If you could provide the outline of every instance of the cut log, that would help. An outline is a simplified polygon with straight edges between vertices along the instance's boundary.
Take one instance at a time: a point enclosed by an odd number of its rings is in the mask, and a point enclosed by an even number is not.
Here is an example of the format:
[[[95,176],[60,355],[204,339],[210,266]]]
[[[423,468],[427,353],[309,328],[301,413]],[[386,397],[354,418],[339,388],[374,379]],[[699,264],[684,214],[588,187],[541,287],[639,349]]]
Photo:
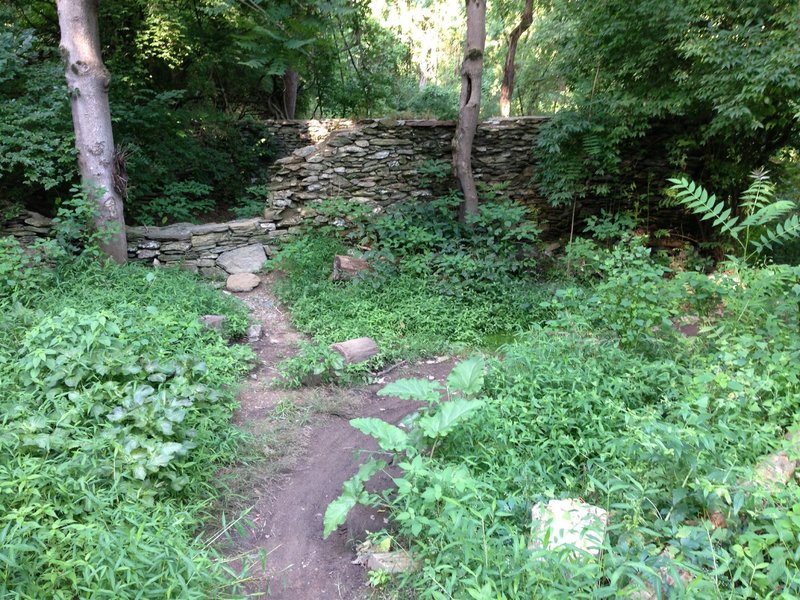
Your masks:
[[[336,255],[334,258],[333,270],[331,278],[334,281],[340,281],[353,280],[359,273],[370,270],[370,266],[366,260],[344,255]]]
[[[330,345],[331,349],[341,354],[347,364],[360,363],[379,353],[379,348],[374,340],[368,337],[361,337]]]

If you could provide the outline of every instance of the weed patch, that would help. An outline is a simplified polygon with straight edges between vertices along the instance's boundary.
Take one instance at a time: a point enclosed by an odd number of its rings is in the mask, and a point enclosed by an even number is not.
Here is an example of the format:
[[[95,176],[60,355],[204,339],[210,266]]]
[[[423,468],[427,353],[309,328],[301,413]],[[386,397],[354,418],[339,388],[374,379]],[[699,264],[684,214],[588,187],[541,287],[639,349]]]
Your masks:
[[[539,307],[549,291],[533,283],[536,272],[534,256],[535,227],[523,224],[524,210],[511,204],[487,205],[470,226],[459,225],[454,217],[456,205],[451,197],[436,201],[399,207],[377,221],[357,222],[346,236],[338,235],[333,227],[293,241],[282,249],[274,264],[287,274],[278,284],[275,292],[290,305],[295,325],[323,346],[355,337],[368,336],[376,340],[382,352],[366,364],[347,371],[361,372],[398,360],[439,354],[461,348],[491,345],[498,335],[511,335],[542,319]],[[348,253],[348,242],[371,248],[364,254],[374,269],[350,282],[336,282],[329,280],[334,255]],[[291,364],[287,381],[296,382],[302,374],[301,365]],[[318,363],[321,350],[309,353],[308,370]]]
[[[796,430],[800,408],[799,269],[782,265],[749,266],[742,261],[729,261],[712,278],[696,272],[671,273],[638,239],[629,236],[610,248],[581,242],[590,270],[542,301],[543,323],[519,334],[476,374],[475,361],[461,363],[443,391],[425,379],[393,383],[382,393],[429,402],[430,406],[400,429],[377,420],[355,419],[351,425],[374,437],[401,470],[395,489],[382,495],[365,492],[362,484],[385,465],[371,461],[349,482],[326,514],[326,531],[331,531],[355,503],[386,505],[398,529],[392,543],[410,552],[421,567],[398,580],[419,598],[620,597],[641,592],[703,598],[748,598],[800,594],[797,505],[800,492],[794,479],[779,485],[762,485],[754,473],[765,456],[785,447],[784,434]],[[576,555],[573,547],[548,548],[546,543],[533,544],[531,510],[536,503],[575,497],[608,511],[611,520],[598,557]],[[673,320],[687,314],[697,319],[700,336],[681,336]]]
[[[101,266],[95,261],[78,258],[60,260],[55,268],[32,283],[24,270],[18,280],[10,279],[5,268],[5,286],[0,289],[0,469],[0,590],[15,597],[42,598],[106,597],[181,598],[221,597],[230,593],[231,581],[223,563],[197,535],[205,508],[214,491],[212,476],[218,465],[234,457],[242,437],[229,423],[235,404],[236,383],[249,365],[251,352],[202,327],[197,318],[204,313],[226,314],[230,335],[240,334],[247,326],[245,309],[184,273],[132,267]],[[0,264],[16,261],[17,249],[3,247]]]

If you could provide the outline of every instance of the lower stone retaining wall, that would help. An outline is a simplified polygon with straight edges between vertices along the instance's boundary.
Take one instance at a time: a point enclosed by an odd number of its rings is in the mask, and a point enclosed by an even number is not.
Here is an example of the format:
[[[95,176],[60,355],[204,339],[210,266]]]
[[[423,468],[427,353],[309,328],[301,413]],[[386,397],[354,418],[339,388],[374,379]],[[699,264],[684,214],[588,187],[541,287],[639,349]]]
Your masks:
[[[274,222],[259,218],[197,225],[187,224],[178,224],[162,227],[127,227],[128,255],[130,260],[183,268],[207,277],[223,277],[233,273],[258,271],[271,253],[269,243],[286,234],[288,230],[278,231]],[[0,226],[0,236],[11,235],[26,245],[49,235],[52,225],[51,219],[35,213],[27,211]]]

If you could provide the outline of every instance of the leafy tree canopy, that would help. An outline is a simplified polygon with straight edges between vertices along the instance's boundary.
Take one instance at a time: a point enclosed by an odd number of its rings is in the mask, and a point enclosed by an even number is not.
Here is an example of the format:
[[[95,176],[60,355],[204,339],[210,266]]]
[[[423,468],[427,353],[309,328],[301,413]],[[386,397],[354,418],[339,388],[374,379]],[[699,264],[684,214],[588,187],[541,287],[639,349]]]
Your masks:
[[[648,173],[661,179],[662,172],[636,161],[646,144],[648,158],[659,157],[659,168],[683,170],[729,195],[746,182],[748,172],[772,159],[783,148],[800,144],[800,5],[782,0],[760,0],[744,3],[727,0],[649,0],[633,3],[622,0],[555,0],[538,30],[538,42],[553,55],[552,66],[562,83],[561,105],[536,148],[543,160],[541,186],[554,203],[610,193],[609,178],[622,172],[646,182]]]

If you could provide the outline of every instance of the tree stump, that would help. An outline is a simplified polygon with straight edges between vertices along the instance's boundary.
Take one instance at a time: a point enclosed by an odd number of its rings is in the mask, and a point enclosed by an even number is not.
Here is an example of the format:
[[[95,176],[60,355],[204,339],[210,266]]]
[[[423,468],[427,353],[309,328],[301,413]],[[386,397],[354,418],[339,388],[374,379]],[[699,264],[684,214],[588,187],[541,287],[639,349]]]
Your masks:
[[[344,255],[337,255],[334,257],[333,270],[331,278],[334,281],[345,281],[354,279],[359,273],[370,270],[370,266],[366,260]]]
[[[338,343],[332,344],[330,348],[342,355],[346,364],[360,363],[379,353],[379,348],[374,340],[368,337],[361,337]]]

